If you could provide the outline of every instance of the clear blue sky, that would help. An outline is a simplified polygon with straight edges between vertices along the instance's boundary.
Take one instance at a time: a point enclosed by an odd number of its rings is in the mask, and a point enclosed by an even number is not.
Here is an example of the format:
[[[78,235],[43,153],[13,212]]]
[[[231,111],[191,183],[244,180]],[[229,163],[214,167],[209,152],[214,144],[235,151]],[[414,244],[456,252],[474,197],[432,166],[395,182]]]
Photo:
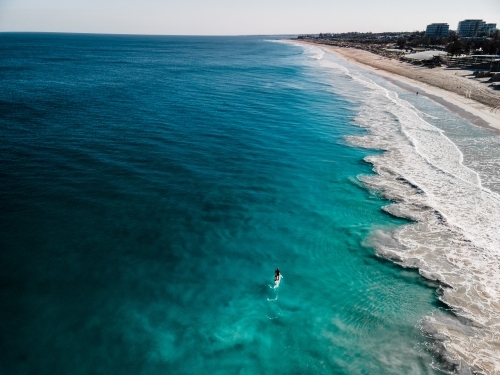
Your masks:
[[[423,0],[413,1],[391,0],[236,0],[33,0],[0,0],[0,31],[37,31],[105,33],[207,35],[278,34],[360,31],[401,31],[424,30],[426,25],[433,22],[448,22],[451,29],[456,29],[458,21],[467,18],[480,18],[500,25],[500,0]]]

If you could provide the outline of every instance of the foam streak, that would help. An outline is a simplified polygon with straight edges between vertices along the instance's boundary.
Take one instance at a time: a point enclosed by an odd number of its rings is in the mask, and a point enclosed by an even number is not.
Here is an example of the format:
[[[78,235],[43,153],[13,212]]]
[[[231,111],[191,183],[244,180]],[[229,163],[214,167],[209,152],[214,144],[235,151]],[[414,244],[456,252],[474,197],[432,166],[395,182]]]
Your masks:
[[[341,71],[365,87],[363,105],[355,121],[370,132],[367,136],[350,137],[349,141],[358,146],[387,150],[383,155],[365,158],[373,165],[377,176],[359,178],[370,188],[378,190],[395,203],[384,209],[397,216],[410,218],[416,222],[400,228],[391,234],[374,234],[372,240],[379,254],[394,260],[405,266],[418,268],[424,277],[441,282],[443,286],[440,299],[450,306],[458,316],[467,319],[453,322],[436,316],[427,318],[427,331],[437,338],[444,338],[443,345],[450,360],[460,367],[463,362],[470,368],[490,374],[500,374],[500,277],[498,273],[500,266],[500,195],[481,185],[479,174],[463,164],[464,158],[462,152],[442,131],[422,118],[414,107],[396,94],[360,75],[349,72],[346,68],[338,66]]]

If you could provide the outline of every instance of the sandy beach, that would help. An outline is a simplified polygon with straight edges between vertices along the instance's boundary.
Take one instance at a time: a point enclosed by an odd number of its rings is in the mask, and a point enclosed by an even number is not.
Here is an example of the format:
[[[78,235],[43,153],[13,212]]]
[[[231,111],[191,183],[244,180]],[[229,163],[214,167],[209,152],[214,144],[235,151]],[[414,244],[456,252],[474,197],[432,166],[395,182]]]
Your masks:
[[[428,97],[476,125],[490,127],[500,131],[500,91],[489,88],[486,79],[477,79],[472,76],[472,70],[456,69],[450,69],[442,67],[432,69],[425,67],[417,66],[397,60],[383,57],[366,51],[350,48],[344,48],[325,45],[320,45],[324,49],[333,53],[356,65],[360,66],[386,78],[395,84],[403,88]],[[315,45],[319,46],[315,43],[307,43]]]

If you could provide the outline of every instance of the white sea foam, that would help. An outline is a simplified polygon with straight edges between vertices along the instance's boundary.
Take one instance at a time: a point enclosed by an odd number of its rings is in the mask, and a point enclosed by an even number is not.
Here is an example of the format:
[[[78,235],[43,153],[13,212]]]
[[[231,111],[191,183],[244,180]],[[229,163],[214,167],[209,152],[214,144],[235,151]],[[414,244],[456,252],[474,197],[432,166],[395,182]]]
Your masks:
[[[308,56],[309,58],[317,60],[321,60],[323,57],[325,52],[324,51],[322,48],[314,46],[302,46],[304,49],[304,54]]]
[[[313,58],[317,60],[321,60],[322,59],[324,55],[324,51],[321,49],[320,49],[316,51],[315,49],[314,53],[315,54],[310,57]]]
[[[352,144],[363,147],[387,150],[383,154],[366,158],[373,166],[376,176],[359,176],[367,187],[381,192],[395,202],[383,209],[397,216],[409,218],[415,221],[390,233],[375,232],[371,239],[379,254],[408,267],[417,267],[423,276],[441,283],[440,299],[452,308],[459,319],[434,316],[426,318],[422,328],[441,342],[450,363],[455,363],[457,373],[467,368],[490,374],[500,374],[500,194],[482,184],[480,176],[495,174],[493,180],[499,180],[498,170],[477,171],[465,166],[463,153],[442,131],[428,122],[437,117],[419,111],[409,103],[399,98],[397,94],[377,84],[358,73],[352,73],[346,68],[330,61],[323,61],[321,66],[336,69],[361,85],[357,96],[364,102],[356,118],[357,124],[368,129],[368,134],[349,138]]]

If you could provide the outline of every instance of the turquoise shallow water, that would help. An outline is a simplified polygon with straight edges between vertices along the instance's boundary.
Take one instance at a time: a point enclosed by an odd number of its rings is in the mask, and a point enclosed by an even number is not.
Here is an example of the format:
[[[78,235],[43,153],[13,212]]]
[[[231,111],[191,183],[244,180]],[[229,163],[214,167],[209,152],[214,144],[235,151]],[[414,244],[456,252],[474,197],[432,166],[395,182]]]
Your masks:
[[[389,228],[406,223],[380,210],[387,202],[363,188],[356,176],[371,173],[371,167],[362,158],[375,152],[347,146],[343,136],[363,133],[353,122],[357,106],[356,98],[341,96],[343,81],[315,65],[301,47],[269,42],[260,38],[211,38],[2,34],[0,65],[0,134],[2,139],[0,235],[0,290],[3,302],[0,311],[0,374],[136,374],[191,373],[434,374],[433,358],[418,327],[419,320],[439,308],[434,289],[414,271],[402,269],[376,256],[365,240],[376,228]],[[274,268],[279,266],[284,276],[280,289],[271,289]]]

